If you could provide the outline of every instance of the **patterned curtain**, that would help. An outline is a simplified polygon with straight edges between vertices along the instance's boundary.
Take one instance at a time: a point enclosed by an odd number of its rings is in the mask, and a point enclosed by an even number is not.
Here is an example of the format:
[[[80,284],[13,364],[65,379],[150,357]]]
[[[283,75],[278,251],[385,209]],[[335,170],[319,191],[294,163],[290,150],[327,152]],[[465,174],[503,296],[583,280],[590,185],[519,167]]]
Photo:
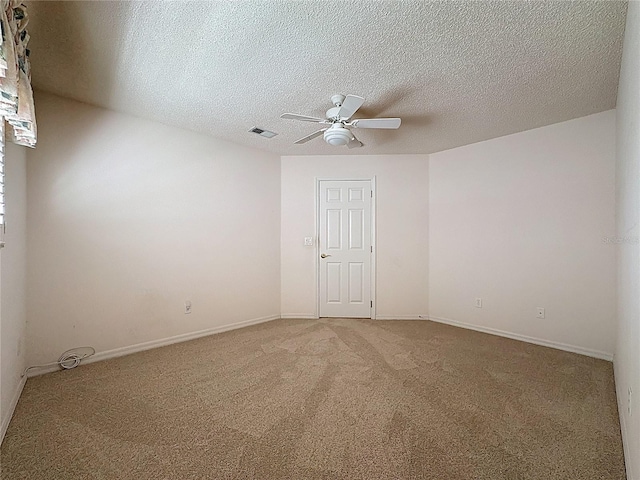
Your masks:
[[[7,131],[12,141],[18,144],[33,147],[36,143],[36,129],[28,47],[29,35],[26,29],[28,18],[26,6],[18,0],[0,0],[2,15],[1,23],[2,31],[2,44],[0,50],[0,114],[4,116],[9,125]]]
[[[0,184],[0,218],[1,234],[4,230],[4,143],[7,138],[15,143],[33,148],[36,144],[36,131],[35,112],[32,92],[28,44],[29,40],[29,35],[26,29],[29,20],[26,6],[19,0],[0,0],[0,27],[3,41],[0,45],[0,117]]]

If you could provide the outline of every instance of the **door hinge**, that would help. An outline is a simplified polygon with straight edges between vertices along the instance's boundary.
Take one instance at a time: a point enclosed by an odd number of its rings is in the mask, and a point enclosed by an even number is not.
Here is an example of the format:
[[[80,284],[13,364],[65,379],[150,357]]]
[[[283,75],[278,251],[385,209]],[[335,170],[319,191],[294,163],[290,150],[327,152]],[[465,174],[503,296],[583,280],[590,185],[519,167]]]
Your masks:
[[[373,307],[373,303],[371,300],[370,305],[371,309]]]
[[[370,194],[371,198],[373,198],[373,192],[371,189]]]
[[[373,248],[371,245],[370,250],[371,254],[373,252]]]

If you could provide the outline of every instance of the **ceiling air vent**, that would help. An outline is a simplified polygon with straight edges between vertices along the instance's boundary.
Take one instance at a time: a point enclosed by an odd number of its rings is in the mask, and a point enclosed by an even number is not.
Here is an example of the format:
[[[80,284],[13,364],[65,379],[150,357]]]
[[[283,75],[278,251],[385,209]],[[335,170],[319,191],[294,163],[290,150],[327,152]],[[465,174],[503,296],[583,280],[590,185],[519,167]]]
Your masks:
[[[263,129],[256,127],[254,127],[249,130],[249,132],[255,133],[261,136],[268,138],[272,138],[278,134],[274,132],[273,132]]]

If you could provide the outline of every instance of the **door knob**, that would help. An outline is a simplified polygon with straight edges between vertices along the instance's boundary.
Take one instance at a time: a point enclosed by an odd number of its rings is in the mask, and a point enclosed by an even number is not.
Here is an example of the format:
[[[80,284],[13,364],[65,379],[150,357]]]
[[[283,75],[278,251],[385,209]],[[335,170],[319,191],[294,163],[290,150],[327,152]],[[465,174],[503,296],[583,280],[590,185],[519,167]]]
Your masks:
[[[322,253],[321,255],[321,259],[322,257],[323,259],[332,256],[327,254]]]

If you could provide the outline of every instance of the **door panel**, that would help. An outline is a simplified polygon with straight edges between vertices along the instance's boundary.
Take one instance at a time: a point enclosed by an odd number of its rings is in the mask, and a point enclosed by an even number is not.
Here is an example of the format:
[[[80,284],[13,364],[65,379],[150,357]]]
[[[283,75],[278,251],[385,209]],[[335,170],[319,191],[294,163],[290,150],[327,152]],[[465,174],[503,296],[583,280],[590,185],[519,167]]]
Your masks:
[[[326,227],[327,231],[326,240],[326,246],[327,250],[341,250],[342,232],[342,211],[338,209],[328,209],[326,212]]]
[[[327,303],[340,304],[341,302],[341,285],[342,281],[341,268],[341,264],[333,262],[326,262],[326,269],[327,273],[326,277]]]
[[[320,270],[320,317],[338,317],[371,318],[371,181],[321,181],[319,194],[320,206],[319,236]]]
[[[362,263],[355,263],[351,262],[349,265],[349,303],[361,303],[364,301],[363,282],[364,267]]]
[[[349,209],[349,250],[363,250],[365,241],[364,238],[364,213],[363,209]]]

